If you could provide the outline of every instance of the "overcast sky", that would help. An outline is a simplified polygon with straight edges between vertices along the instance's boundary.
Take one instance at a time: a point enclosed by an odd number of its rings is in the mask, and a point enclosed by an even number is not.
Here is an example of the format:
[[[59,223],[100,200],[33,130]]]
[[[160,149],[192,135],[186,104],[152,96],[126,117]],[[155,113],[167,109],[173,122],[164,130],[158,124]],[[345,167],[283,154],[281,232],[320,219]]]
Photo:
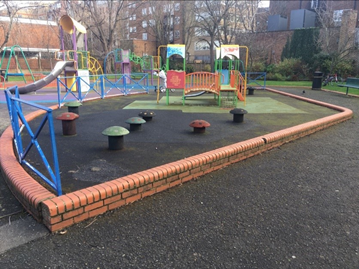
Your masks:
[[[259,5],[259,7],[269,7],[269,0],[262,0]]]

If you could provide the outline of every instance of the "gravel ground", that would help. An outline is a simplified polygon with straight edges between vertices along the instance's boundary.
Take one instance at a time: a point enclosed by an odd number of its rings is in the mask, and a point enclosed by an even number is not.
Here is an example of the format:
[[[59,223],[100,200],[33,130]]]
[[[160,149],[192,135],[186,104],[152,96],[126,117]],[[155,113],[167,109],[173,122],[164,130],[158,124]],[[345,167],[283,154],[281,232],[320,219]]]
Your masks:
[[[197,180],[81,223],[68,229],[64,235],[50,234],[8,251],[0,256],[0,268],[326,268],[359,268],[359,194],[358,182],[359,176],[358,158],[359,146],[357,140],[359,131],[358,116],[359,99],[329,92],[306,90],[307,97],[346,107],[353,110],[355,114],[353,119],[226,168],[202,177]],[[302,94],[302,89],[284,89],[291,93]]]

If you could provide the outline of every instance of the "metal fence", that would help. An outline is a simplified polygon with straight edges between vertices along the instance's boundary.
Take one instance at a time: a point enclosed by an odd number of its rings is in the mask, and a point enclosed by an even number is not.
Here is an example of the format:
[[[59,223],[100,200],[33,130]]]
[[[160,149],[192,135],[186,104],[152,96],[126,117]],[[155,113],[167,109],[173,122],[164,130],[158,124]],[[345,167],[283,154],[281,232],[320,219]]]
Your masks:
[[[255,85],[259,86],[264,89],[265,89],[266,85],[266,72],[247,72],[247,86],[251,86]]]
[[[57,80],[58,103],[59,107],[64,103],[70,100],[71,98],[81,102],[89,98],[99,97],[102,99],[110,95],[127,95],[136,92],[142,92],[149,93],[149,77],[148,73],[132,73],[130,74],[109,74],[74,77],[58,77]],[[62,97],[61,93],[65,93]]]
[[[57,152],[53,119],[52,109],[27,101],[21,99],[18,91],[18,87],[14,86],[5,90],[5,94],[8,110],[13,131],[15,148],[18,158],[19,163],[27,167],[38,176],[55,191],[57,195],[62,195],[62,191],[60,173]],[[89,98],[104,98],[115,92],[122,95],[127,95],[136,92],[149,92],[148,74],[144,73],[136,73],[138,74],[102,75],[83,77],[57,77],[57,84],[58,106],[60,106],[71,99],[75,99],[81,102]],[[23,112],[22,106],[30,106],[45,112],[38,126],[33,129],[27,121]],[[48,125],[50,138],[50,142],[52,150],[51,159],[47,158],[42,149],[39,139],[40,134],[46,125]],[[48,175],[46,176],[27,160],[30,150],[36,150],[41,158]],[[24,142],[22,133],[26,131],[29,136],[29,142]],[[14,95],[10,94],[14,89]]]
[[[53,121],[52,109],[30,102],[22,100],[19,97],[18,86],[13,87],[5,90],[5,94],[12,128],[13,129],[15,149],[17,154],[19,163],[27,167],[37,175],[53,189],[54,189],[58,196],[62,194],[61,182],[59,168]],[[43,118],[41,120],[39,125],[33,130],[23,114],[22,106],[30,106],[45,111]],[[52,161],[49,161],[45,155],[41,147],[41,141],[38,140],[41,132],[46,125],[48,125],[51,143],[52,153]],[[29,162],[26,158],[31,150],[37,150],[45,168],[49,176],[47,176],[42,173]],[[29,142],[25,145],[22,135],[25,129],[30,137]],[[15,95],[11,94],[10,90],[15,90]]]

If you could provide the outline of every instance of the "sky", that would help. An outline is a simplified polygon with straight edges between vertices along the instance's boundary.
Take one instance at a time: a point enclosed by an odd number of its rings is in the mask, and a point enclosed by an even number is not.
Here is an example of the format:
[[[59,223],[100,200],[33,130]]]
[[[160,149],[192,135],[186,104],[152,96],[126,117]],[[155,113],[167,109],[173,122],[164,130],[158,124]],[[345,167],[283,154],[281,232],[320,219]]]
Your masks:
[[[269,0],[261,0],[261,3],[260,1],[259,7],[269,7]],[[35,1],[37,0],[33,1],[18,1],[18,5],[29,5],[29,3],[31,4],[33,2],[40,2],[40,1]],[[42,1],[41,2],[52,3],[57,1],[51,0],[53,1]]]
[[[271,1],[267,0],[262,0],[259,5],[259,7],[269,7],[269,2]]]

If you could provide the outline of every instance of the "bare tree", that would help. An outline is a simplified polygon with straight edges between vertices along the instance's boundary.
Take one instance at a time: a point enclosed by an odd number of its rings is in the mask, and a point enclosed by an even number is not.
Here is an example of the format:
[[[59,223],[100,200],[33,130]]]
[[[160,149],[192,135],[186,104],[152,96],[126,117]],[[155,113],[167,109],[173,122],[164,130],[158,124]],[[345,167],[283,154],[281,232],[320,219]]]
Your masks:
[[[171,1],[149,1],[149,12],[148,16],[149,20],[149,30],[150,28],[149,34],[154,38],[156,42],[156,46],[164,45],[169,44],[174,42],[174,7]]]
[[[240,33],[254,33],[256,30],[256,17],[258,13],[258,7],[260,0],[244,0],[242,1],[234,1],[234,3],[230,9],[227,16],[224,17],[220,27],[219,35],[219,39],[222,44],[230,44],[234,42],[236,38],[242,34]]]
[[[148,13],[142,15],[147,15],[148,21],[148,26],[146,23],[146,28],[148,28],[148,33],[156,43],[156,47],[163,45],[178,43],[182,43],[186,45],[186,50],[189,51],[189,46],[192,40],[194,29],[193,25],[195,21],[193,14],[193,1],[184,1],[180,3],[171,1],[148,1],[149,6]],[[162,59],[165,59],[165,51],[160,51]]]
[[[234,5],[236,1],[232,0],[217,1],[213,0],[206,0],[202,1],[195,1],[194,11],[196,18],[196,28],[195,35],[199,37],[199,41],[204,41],[209,44],[210,54],[210,64],[213,72],[214,66],[214,53],[215,41],[218,40],[219,32],[223,19],[228,16],[229,12]]]
[[[9,18],[8,21],[4,22],[0,22],[0,27],[2,30],[3,36],[2,41],[0,44],[0,51],[9,41],[9,37],[10,39],[11,32],[16,22],[16,18],[20,10],[30,8],[35,6],[29,5],[19,5],[19,2],[15,1],[11,1],[3,0],[0,3],[0,10],[2,14],[0,14]]]
[[[193,1],[183,1],[184,7],[183,7],[181,16],[182,20],[181,22],[182,28],[181,30],[183,43],[185,44],[186,48],[186,55],[189,55],[188,50],[189,52],[190,46],[191,46],[195,31],[195,25],[196,21],[195,19],[193,7],[194,3]]]
[[[328,68],[330,73],[334,73],[337,65],[344,61],[352,59],[354,55],[352,53],[356,51],[355,40],[355,32],[357,17],[356,11],[333,11],[329,3],[323,3],[317,10],[316,9],[318,21],[321,27],[320,35],[318,40],[318,44],[322,49],[322,54],[327,56],[330,60],[330,65]],[[338,14],[335,12],[341,12]]]
[[[73,17],[87,28],[87,32],[90,42],[89,47],[93,56],[95,57],[102,58],[116,47],[120,38],[118,29],[124,26],[120,24],[128,18],[125,13],[125,8],[128,2],[124,0],[113,0],[93,1],[89,0],[79,1],[73,1],[67,0],[66,4],[71,12],[69,15]]]

